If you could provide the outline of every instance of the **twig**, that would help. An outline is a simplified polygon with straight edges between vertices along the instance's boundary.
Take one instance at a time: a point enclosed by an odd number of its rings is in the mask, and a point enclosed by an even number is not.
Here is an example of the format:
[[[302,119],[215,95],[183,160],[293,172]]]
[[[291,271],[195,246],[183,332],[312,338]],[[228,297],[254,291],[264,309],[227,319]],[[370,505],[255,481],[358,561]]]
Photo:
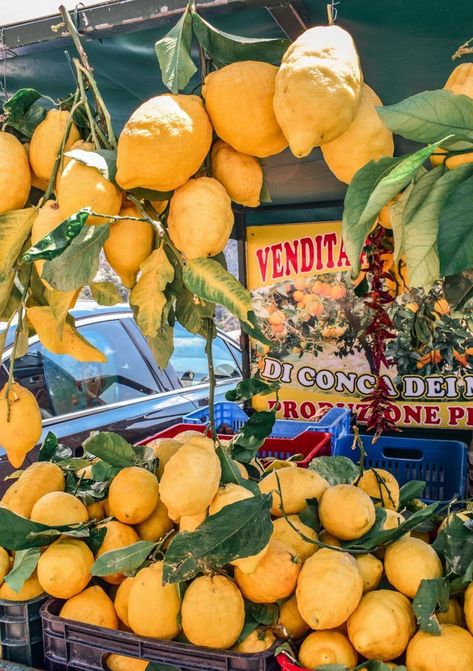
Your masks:
[[[213,357],[213,341],[215,333],[214,320],[208,317],[207,322],[207,334],[205,350],[207,357],[209,376],[209,422],[213,441],[216,442],[217,434],[215,423],[215,410],[214,406],[215,400],[215,393],[216,381]]]
[[[30,264],[26,272],[26,277],[23,288],[17,314],[18,314],[18,320],[15,332],[14,342],[10,359],[10,363],[6,393],[7,405],[7,422],[11,421],[10,420],[11,405],[10,396],[11,388],[14,381],[14,368],[19,338],[21,332],[23,327],[23,315],[26,297],[28,291],[32,268],[32,264]]]
[[[473,38],[468,39],[464,44],[459,47],[458,48],[452,56],[452,61],[459,59],[464,56],[473,53],[473,47],[469,45],[473,42]]]

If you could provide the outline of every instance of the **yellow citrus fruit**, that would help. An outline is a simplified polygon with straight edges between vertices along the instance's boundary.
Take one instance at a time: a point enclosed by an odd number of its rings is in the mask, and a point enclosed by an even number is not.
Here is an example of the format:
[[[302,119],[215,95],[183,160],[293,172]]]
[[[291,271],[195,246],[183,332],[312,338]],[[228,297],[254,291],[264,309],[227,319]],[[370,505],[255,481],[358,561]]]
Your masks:
[[[14,136],[6,132],[0,131],[0,182],[2,186],[0,196],[0,214],[4,213],[10,210],[21,209],[26,204],[31,187],[31,177],[27,153],[19,140]]]
[[[384,565],[386,575],[389,581],[396,589],[410,598],[414,598],[422,579],[430,579],[439,577],[443,575],[443,569],[439,557],[432,546],[418,539],[410,537],[405,537],[388,546],[386,550]]]
[[[323,494],[319,503],[319,514],[321,523],[326,530],[337,538],[344,540],[351,540],[359,538],[369,531],[374,524],[376,515],[374,505],[369,496],[360,488],[347,484],[340,484],[329,488]]]
[[[195,259],[201,257],[214,256],[223,251],[229,239],[233,225],[234,219],[230,198],[222,185],[215,179],[207,177],[201,177],[197,179],[192,179],[176,190],[172,198],[167,222],[169,235],[175,246],[189,259]]]
[[[324,159],[330,169],[340,181],[349,184],[357,171],[370,161],[379,159],[384,156],[392,156],[394,151],[393,135],[382,121],[377,112],[376,107],[382,106],[382,102],[375,92],[367,85],[362,84],[361,102],[355,117],[345,132],[331,142],[322,144],[321,148]]]
[[[248,207],[258,207],[260,203],[260,195],[263,183],[263,173],[261,165],[257,158],[239,152],[225,142],[219,140],[212,146],[211,159],[212,176],[223,185],[232,201]]]
[[[169,460],[166,465],[160,483],[160,493],[161,499],[168,509],[170,518],[177,521],[183,516],[200,514],[208,508],[218,489],[220,480],[221,470],[220,463],[212,440],[204,437],[200,434],[186,442]]]
[[[10,464],[15,468],[21,467],[28,452],[34,448],[40,439],[42,428],[42,420],[39,407],[35,397],[28,389],[13,381],[9,391],[7,381],[0,392],[0,445],[5,449]]]
[[[244,154],[264,158],[278,153],[287,147],[287,142],[276,120],[273,108],[273,103],[275,80],[278,68],[267,63],[254,61],[239,61],[226,66],[207,75],[202,91],[207,111],[218,136],[236,150]]]
[[[108,499],[111,513],[117,519],[125,524],[139,524],[149,518],[157,506],[159,499],[159,485],[156,476],[148,470],[138,467],[132,466],[123,469],[115,476],[110,485]]]
[[[186,430],[176,435],[172,440],[183,444],[189,442],[193,439],[198,439],[202,438],[203,434],[202,432],[193,430]],[[152,446],[151,442],[148,446]],[[172,439],[162,439],[165,440],[170,440]],[[158,441],[153,441],[156,442]]]
[[[397,510],[399,506],[399,485],[395,477],[390,473],[383,469],[372,468],[364,471],[362,477],[356,480],[356,485],[364,491],[371,497],[376,499],[380,499],[380,502],[376,504],[387,509]]]
[[[293,551],[283,543],[277,540],[270,540],[269,547],[258,563],[253,573],[244,573],[238,565],[235,569],[235,579],[239,588],[245,597],[251,601],[258,603],[272,603],[290,596],[295,588],[301,567],[300,559],[296,557]]]
[[[283,57],[276,79],[274,102],[274,110],[278,121],[294,155],[299,158],[309,155],[312,148],[334,140],[347,130],[355,117],[361,101],[362,76],[358,55],[351,36],[339,26],[318,26],[305,31],[288,49]]]
[[[347,637],[339,631],[329,631],[317,631],[310,634],[305,638],[299,651],[299,660],[300,664],[307,668],[315,668],[321,665],[332,664],[344,665],[351,670],[357,664],[358,656]]]
[[[136,532],[132,527],[117,521],[113,520],[100,525],[99,529],[105,527],[107,531],[103,541],[96,555],[97,558],[107,552],[123,548],[138,542],[140,538]],[[107,575],[102,578],[110,584],[120,584],[125,578],[124,574],[119,573]]]
[[[106,659],[105,663],[107,668],[111,671],[145,671],[149,665],[149,662],[145,660],[116,654],[109,654]]]
[[[406,664],[409,671],[470,671],[473,667],[473,636],[467,631],[455,625],[443,624],[441,628],[441,636],[435,636],[419,630],[407,647]]]
[[[196,645],[217,649],[227,649],[234,645],[242,631],[245,619],[244,600],[237,586],[229,578],[219,575],[213,576],[200,576],[193,581],[185,592],[182,604],[182,628],[185,635],[190,642]]]
[[[184,184],[201,166],[210,148],[212,139],[212,127],[202,102],[198,96],[164,94],[148,100],[135,110],[125,125],[119,138],[117,164],[117,182],[124,189],[128,190],[138,187],[164,192],[173,190]]]
[[[31,231],[31,244],[34,245],[40,240],[50,233],[62,223],[68,217],[64,217],[58,205],[55,201],[49,200],[39,209],[38,214],[33,223]],[[36,260],[34,264],[40,279],[43,271],[45,260]],[[43,283],[49,288],[51,288],[49,284],[43,280]]]
[[[207,510],[202,511],[204,512],[195,515],[187,516],[182,516],[179,521],[179,532],[190,532],[194,531],[204,522],[207,517]]]
[[[314,471],[310,469],[294,468],[284,468],[270,473],[263,478],[259,483],[259,487],[262,493],[272,493],[272,500],[273,500],[271,512],[274,516],[282,516],[280,489],[282,496],[282,500],[284,511],[287,515],[300,513],[306,506],[306,500],[313,498],[319,499],[325,490],[329,487],[328,482]]]
[[[295,640],[297,640],[303,636],[309,630],[309,626],[303,619],[298,609],[296,597],[292,596],[281,605],[279,615],[278,623],[284,627],[289,637]]]
[[[219,488],[209,507],[209,515],[213,515],[219,512],[223,508],[228,505],[253,497],[252,492],[246,488],[237,484],[229,483]]]
[[[319,540],[327,545],[333,546],[336,547],[341,547],[341,543],[339,539],[338,539],[334,536],[324,529],[320,532],[319,536]]]
[[[88,515],[90,520],[101,521],[107,516],[104,509],[103,501],[96,501],[86,506]]]
[[[118,188],[95,168],[72,159],[62,173],[57,186],[57,197],[59,205],[65,218],[69,217],[83,208],[89,207],[98,214],[114,216],[119,213],[122,203],[122,196]],[[87,225],[101,225],[107,222],[107,218],[95,216],[88,216]]]
[[[406,648],[409,641],[416,629],[416,624],[409,600],[401,593],[390,590],[376,590],[364,595],[357,608],[348,620],[348,633],[350,641],[358,652],[363,656],[369,659],[378,659],[384,661],[392,660],[400,656]]]
[[[9,573],[10,569],[10,557],[8,553],[4,548],[0,547],[0,587],[4,581],[4,577]]]
[[[134,578],[132,577],[127,577],[118,587],[115,595],[114,604],[115,609],[120,620],[125,626],[129,627],[128,612],[128,603],[130,591],[133,584]]]
[[[156,473],[159,480],[160,480],[164,471],[164,467],[169,460],[177,451],[182,445],[182,443],[176,439],[168,438],[159,438],[147,443],[146,447],[152,450],[155,456],[159,460],[159,464]]]
[[[298,609],[304,619],[312,629],[333,629],[343,624],[358,606],[363,592],[363,581],[361,572],[355,559],[347,553],[322,548],[305,562],[299,576],[296,593]]]
[[[314,540],[318,540],[318,535],[314,530],[302,522],[300,518],[296,515],[290,515],[285,518],[280,518],[273,521],[273,532],[271,538],[282,542],[294,551],[294,552],[303,562],[317,551],[318,547],[315,543],[311,543],[305,540],[293,527],[296,527],[304,536]]]
[[[71,494],[64,492],[49,492],[39,499],[32,508],[30,520],[53,527],[78,524],[87,522],[89,518],[86,506],[76,497]]]
[[[51,176],[58,152],[59,152],[70,116],[69,111],[61,111],[53,109],[48,112],[45,118],[36,128],[33,133],[30,143],[29,156],[31,167],[36,176],[40,179],[48,182]],[[68,151],[76,141],[80,140],[80,135],[77,127],[73,121],[65,145],[65,151]]]
[[[383,572],[383,565],[381,561],[373,555],[369,553],[365,554],[357,554],[355,558],[362,576],[363,582],[363,593],[365,593],[376,589],[381,580]]]
[[[276,638],[272,631],[256,629],[247,636],[237,645],[232,648],[235,652],[249,654],[255,654],[263,652],[271,648],[276,640]]]
[[[106,258],[111,267],[119,276],[125,287],[132,288],[135,284],[141,263],[153,252],[154,230],[150,223],[143,221],[136,221],[129,219],[116,220],[111,224],[109,237],[105,242],[103,247]],[[130,217],[141,217],[140,211],[133,205],[127,203],[119,212],[119,216]]]
[[[29,518],[34,505],[40,498],[49,492],[56,491],[63,491],[65,487],[65,479],[62,471],[56,464],[46,462],[37,462],[29,466],[9,488],[3,497],[2,502],[10,510],[21,516]]]
[[[459,626],[464,627],[465,623],[464,614],[463,610],[460,604],[456,598],[450,597],[448,605],[448,610],[445,612],[437,612],[436,615],[438,622],[442,624],[453,624]],[[473,620],[472,622],[470,618],[470,623],[473,624]],[[471,591],[470,593],[470,600],[471,598]],[[465,602],[466,605],[466,599]]]
[[[0,588],[0,600],[17,601],[29,601],[43,594],[44,591],[38,580],[37,573],[35,570],[32,575],[26,580],[18,592],[14,591],[5,581]]]
[[[400,513],[396,511],[389,509],[384,509],[386,513],[386,517],[382,525],[382,530],[388,530],[396,528],[402,524],[405,520],[404,516]]]
[[[100,586],[92,586],[68,599],[64,604],[60,612],[60,617],[98,626],[114,629],[118,629],[118,618],[112,601]]]
[[[465,593],[464,598],[464,611],[465,619],[467,627],[472,634],[473,630],[473,583],[470,583]]]
[[[155,542],[164,536],[169,531],[173,528],[173,521],[169,518],[166,506],[160,500],[158,503],[149,517],[135,527],[141,539]]]
[[[130,628],[139,635],[165,639],[173,639],[180,631],[179,615],[181,604],[177,584],[163,584],[163,562],[157,562],[137,572],[128,596],[128,619]]]
[[[51,544],[41,556],[38,563],[38,578],[41,585],[48,594],[57,598],[66,599],[81,592],[87,585],[91,578],[90,570],[94,562],[94,555],[84,541],[73,538],[63,537]]]

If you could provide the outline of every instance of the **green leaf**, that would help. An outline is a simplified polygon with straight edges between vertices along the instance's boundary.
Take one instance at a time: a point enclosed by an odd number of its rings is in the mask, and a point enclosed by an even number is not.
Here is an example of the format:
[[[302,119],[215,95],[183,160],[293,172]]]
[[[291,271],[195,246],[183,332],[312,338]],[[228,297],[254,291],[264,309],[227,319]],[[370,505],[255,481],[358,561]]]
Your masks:
[[[254,339],[260,342],[260,343],[268,345],[270,347],[274,346],[273,342],[265,336],[260,328],[255,312],[253,310],[248,313],[248,318],[247,322],[240,321],[240,326],[242,331]]]
[[[114,183],[115,179],[117,154],[116,150],[99,149],[92,151],[87,151],[80,149],[73,149],[65,153],[65,156],[69,157],[87,166],[94,168],[106,179]]]
[[[162,246],[154,251],[141,265],[142,275],[129,294],[129,302],[136,308],[135,318],[142,333],[148,337],[155,337],[162,324],[163,309],[167,300],[163,291],[168,283],[172,282],[174,275],[174,269],[168,259]]]
[[[56,452],[58,448],[58,443],[56,435],[49,430],[40,448],[38,456],[38,461],[51,461]]]
[[[13,128],[26,137],[30,139],[36,127],[45,118],[47,111],[53,107],[54,101],[31,88],[24,88],[19,90],[3,104],[3,111],[7,118],[3,126]]]
[[[104,224],[97,226],[85,226],[61,255],[45,263],[42,277],[55,288],[62,291],[71,291],[90,283],[96,275],[99,265],[99,257],[103,244],[109,236],[110,224]]]
[[[56,323],[56,336],[62,341],[65,324],[69,315],[69,311],[71,304],[76,292],[64,292],[52,290],[48,292],[48,302],[51,309],[51,313]]]
[[[13,268],[7,275],[4,280],[0,282],[0,317],[2,316],[8,305],[10,298],[11,293],[14,285],[14,281],[16,273]]]
[[[242,402],[247,401],[258,395],[267,395],[277,391],[280,387],[280,383],[268,383],[258,378],[253,377],[240,381],[235,388],[226,392],[225,396],[226,400],[233,402]]]
[[[398,197],[399,198],[394,199],[390,205],[390,212],[392,227],[394,242],[394,254],[393,256],[395,264],[399,261],[404,251],[404,225],[403,221],[406,204],[414,187],[414,182],[411,182]]]
[[[17,258],[21,251],[24,244],[30,233],[37,211],[35,208],[26,208],[28,209],[14,210],[0,215],[0,282],[3,282],[10,278],[12,270]]]
[[[24,582],[32,575],[38,563],[41,553],[40,548],[30,548],[16,552],[13,568],[5,577],[5,581],[15,592],[19,592],[23,586]]]
[[[86,452],[101,459],[111,465],[121,468],[135,465],[135,453],[133,448],[126,440],[116,433],[110,432],[94,432],[83,442],[83,447]]]
[[[10,550],[16,551],[39,547],[49,544],[64,534],[73,536],[82,537],[89,535],[89,524],[84,524],[80,525],[64,526],[56,528],[34,522],[16,514],[6,508],[0,507],[0,546]]]
[[[260,411],[251,415],[239,432],[232,440],[231,444],[232,456],[235,460],[244,463],[248,463],[257,455],[259,448],[263,445],[265,440],[271,433],[276,419],[276,415],[275,411]]]
[[[155,47],[156,55],[160,66],[163,84],[173,93],[176,94],[185,88],[194,74],[197,72],[197,68],[193,61],[191,53],[192,43],[192,17],[189,9],[186,9],[176,25],[162,38],[156,42]]]
[[[139,569],[153,549],[157,546],[158,543],[142,540],[128,546],[114,550],[109,551],[101,555],[94,563],[91,570],[91,575],[101,577],[117,573],[123,573],[127,574]]]
[[[470,301],[473,297],[473,279],[468,273],[463,273],[444,278],[443,289],[446,298],[452,307],[453,311],[459,311],[463,309],[466,303]]]
[[[224,484],[235,483],[248,489],[255,495],[259,495],[259,490],[258,485],[254,482],[243,478],[239,469],[235,461],[233,460],[225,447],[219,445],[216,449],[216,453],[219,459],[221,466],[221,483]]]
[[[203,300],[219,304],[227,308],[231,313],[244,322],[248,322],[248,314],[252,309],[252,300],[250,292],[232,275],[228,271],[224,270],[220,264],[210,258],[200,258],[187,262],[183,270],[183,282],[189,290]]]
[[[209,55],[213,61],[217,62],[220,66],[229,64],[238,61],[247,60],[262,61],[278,65],[281,61],[282,57],[290,45],[290,40],[283,38],[255,39],[233,35],[219,30],[200,17],[197,13],[193,12],[192,17],[194,32],[201,46]]]
[[[107,527],[103,526],[99,527],[93,526],[90,531],[90,537],[86,540],[87,544],[92,551],[95,556],[99,550],[103,543],[105,537],[107,533]]]
[[[454,135],[449,141],[443,140],[441,146],[446,147],[459,139],[473,142],[473,100],[466,96],[457,94],[447,90],[436,90],[419,93],[396,104],[377,108],[378,113],[384,123],[391,131],[408,139],[423,143],[435,143],[447,136]]]
[[[447,578],[425,579],[421,580],[420,584],[412,604],[412,609],[417,619],[418,624],[421,630],[433,635],[441,635],[441,629],[435,613],[436,611],[445,612],[448,610],[449,602],[449,590]]]
[[[351,484],[359,473],[359,468],[352,460],[347,457],[341,456],[322,456],[314,459],[310,462],[309,468],[317,473],[328,481],[331,486],[338,484]]]
[[[438,244],[440,257],[440,273],[444,276],[451,276],[473,267],[473,235],[471,223],[471,215],[473,204],[473,166],[465,165],[457,168],[451,173],[453,177],[462,169],[462,173],[457,180],[451,182],[456,188],[448,192],[445,205],[440,215]],[[461,178],[465,175],[470,175],[466,180]]]
[[[438,535],[432,545],[435,550],[440,554],[444,561],[445,565],[445,576],[459,575],[463,578],[473,559],[473,531],[471,527],[471,518],[467,524],[453,513],[450,517],[447,525]]]
[[[258,604],[245,600],[245,621],[243,629],[235,645],[241,642],[261,625],[268,626],[276,624],[279,616],[279,605],[275,604]]]
[[[260,203],[271,203],[272,199],[265,179],[263,177],[262,189],[261,187],[260,198]]]
[[[105,462],[106,461],[98,461],[92,465],[91,472],[91,478],[96,482],[109,482],[117,475],[121,468]]]
[[[50,260],[60,255],[68,248],[71,243],[81,232],[90,214],[90,208],[84,208],[65,220],[50,233],[39,241],[24,254],[22,259],[23,263],[28,263],[38,259]]]
[[[401,486],[400,491],[400,498],[399,509],[403,508],[413,499],[421,497],[425,489],[426,485],[425,481],[412,480]]]
[[[104,281],[102,282],[91,282],[90,287],[91,293],[97,304],[104,306],[113,306],[123,301],[122,297],[116,285],[111,282]]]
[[[183,286],[176,296],[176,318],[182,326],[191,333],[206,336],[206,319],[214,317],[215,309],[215,303],[196,301],[194,295]]]
[[[268,544],[272,531],[272,524],[270,512],[272,498],[271,494],[257,496],[228,505],[214,515],[209,516],[194,532],[177,534],[170,543],[165,556],[164,579],[165,583],[173,583],[192,579],[197,574],[219,568],[238,558],[252,556],[261,551]]]
[[[174,337],[173,339],[174,329],[167,325],[163,325],[159,330],[155,336],[146,338],[155,359],[159,367],[164,370],[168,365],[174,349]]]

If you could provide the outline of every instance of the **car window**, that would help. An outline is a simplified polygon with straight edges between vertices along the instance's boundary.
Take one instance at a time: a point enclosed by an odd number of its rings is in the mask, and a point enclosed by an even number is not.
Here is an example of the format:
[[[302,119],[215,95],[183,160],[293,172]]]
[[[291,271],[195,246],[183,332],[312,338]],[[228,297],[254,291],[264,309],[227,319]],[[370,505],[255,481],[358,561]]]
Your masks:
[[[130,337],[118,320],[112,320],[85,325],[78,328],[81,335],[108,357],[105,363],[87,362],[80,362],[69,356],[53,354],[44,348],[39,342],[30,346],[27,354],[15,362],[15,378],[35,395],[40,407],[43,418],[52,417],[138,398],[158,391],[154,377]]]
[[[184,387],[191,386],[208,382],[208,372],[207,357],[205,351],[205,341],[201,336],[192,334],[176,324],[174,338],[174,351],[170,360],[170,364],[174,370],[177,377]],[[240,368],[223,338],[217,337],[213,342],[213,353],[215,373],[217,381],[228,379],[237,378],[241,376]]]

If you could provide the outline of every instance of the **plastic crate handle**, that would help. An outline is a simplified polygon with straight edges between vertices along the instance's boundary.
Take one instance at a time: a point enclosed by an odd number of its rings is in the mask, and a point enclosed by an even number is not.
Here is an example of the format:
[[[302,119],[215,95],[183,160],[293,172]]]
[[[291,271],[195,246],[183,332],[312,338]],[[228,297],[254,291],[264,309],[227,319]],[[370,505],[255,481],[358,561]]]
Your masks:
[[[420,450],[415,448],[408,449],[404,448],[400,448],[393,446],[387,446],[382,448],[382,454],[384,458],[389,459],[399,460],[406,461],[422,461],[424,457],[424,453]]]

